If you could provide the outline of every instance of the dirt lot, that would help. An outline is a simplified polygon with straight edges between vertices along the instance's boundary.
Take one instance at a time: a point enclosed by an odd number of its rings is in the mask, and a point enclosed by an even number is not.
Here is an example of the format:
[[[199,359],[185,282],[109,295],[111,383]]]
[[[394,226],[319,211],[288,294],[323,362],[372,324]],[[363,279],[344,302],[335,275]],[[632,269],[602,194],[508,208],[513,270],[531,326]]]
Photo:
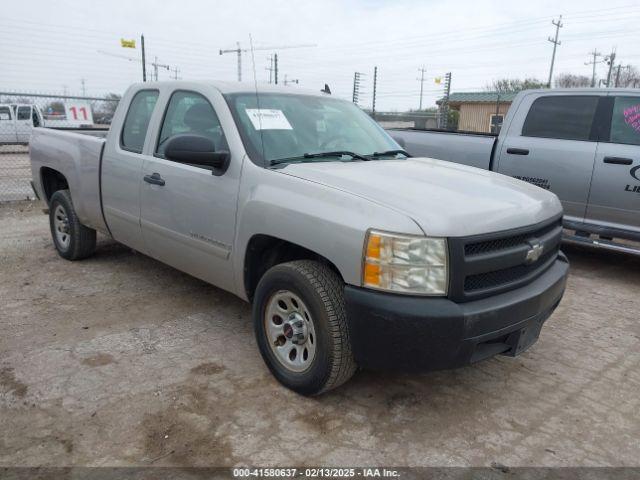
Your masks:
[[[344,465],[489,465],[494,462],[512,466],[547,465],[640,465],[640,261],[626,256],[566,248],[573,267],[565,300],[544,328],[539,343],[519,358],[496,358],[469,368],[421,375],[359,373],[345,387],[316,399],[303,398],[279,386],[268,372],[257,351],[251,328],[249,306],[231,295],[103,238],[94,258],[74,263],[59,259],[50,242],[47,219],[35,204],[0,205],[0,426],[0,465]]]

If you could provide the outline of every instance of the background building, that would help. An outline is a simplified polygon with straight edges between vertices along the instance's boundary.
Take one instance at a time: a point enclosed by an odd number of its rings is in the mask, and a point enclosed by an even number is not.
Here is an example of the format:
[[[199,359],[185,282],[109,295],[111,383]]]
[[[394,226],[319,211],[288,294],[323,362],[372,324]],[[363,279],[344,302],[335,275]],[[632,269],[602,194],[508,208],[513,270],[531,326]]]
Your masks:
[[[494,133],[499,133],[504,117],[517,93],[477,92],[458,92],[450,94],[449,101],[449,109],[459,111],[458,130],[463,131]]]

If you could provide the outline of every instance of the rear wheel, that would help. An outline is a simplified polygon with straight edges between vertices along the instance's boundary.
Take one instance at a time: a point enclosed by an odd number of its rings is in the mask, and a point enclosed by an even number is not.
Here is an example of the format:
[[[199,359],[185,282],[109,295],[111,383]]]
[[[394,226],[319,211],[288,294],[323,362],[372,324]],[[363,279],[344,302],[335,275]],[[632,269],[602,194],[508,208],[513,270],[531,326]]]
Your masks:
[[[335,272],[319,262],[304,260],[280,264],[267,271],[258,284],[254,300],[253,317],[256,338],[263,358],[273,374],[286,387],[305,395],[316,395],[337,387],[348,380],[355,373],[356,366],[352,356],[344,305],[343,283]]]
[[[70,194],[68,190],[59,190],[54,193],[51,198],[49,204],[50,227],[54,245],[60,256],[69,260],[77,260],[88,257],[95,251],[96,241],[96,231],[81,224],[74,209]]]

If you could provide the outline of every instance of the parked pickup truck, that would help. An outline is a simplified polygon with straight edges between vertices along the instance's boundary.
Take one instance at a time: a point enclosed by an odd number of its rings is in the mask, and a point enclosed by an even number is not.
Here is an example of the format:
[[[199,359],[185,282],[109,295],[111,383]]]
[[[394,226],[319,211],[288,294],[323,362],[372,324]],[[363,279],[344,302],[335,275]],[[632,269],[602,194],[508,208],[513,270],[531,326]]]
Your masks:
[[[526,181],[557,194],[564,207],[564,226],[573,233],[565,235],[566,241],[632,253],[640,255],[640,199],[640,92],[636,89],[592,89],[526,90],[517,95],[508,112],[499,135],[481,134],[461,134],[445,132],[410,130],[393,130],[389,132],[410,154],[441,159],[494,171]]]
[[[0,104],[0,145],[14,145],[18,144],[27,145],[31,134],[34,127],[43,126],[43,117],[38,107],[34,105]]]
[[[388,134],[355,105],[319,92],[221,83],[164,82],[133,85],[124,95],[106,137],[40,128],[35,130],[30,144],[34,190],[48,205],[53,242],[61,257],[76,261],[94,252],[97,231],[143,253],[252,302],[256,341],[266,363],[280,383],[302,394],[318,394],[346,382],[357,368],[423,370],[457,367],[499,354],[518,355],[537,340],[541,327],[559,303],[564,291],[569,262],[560,251],[562,205],[554,194],[503,175],[433,159],[409,157]]]

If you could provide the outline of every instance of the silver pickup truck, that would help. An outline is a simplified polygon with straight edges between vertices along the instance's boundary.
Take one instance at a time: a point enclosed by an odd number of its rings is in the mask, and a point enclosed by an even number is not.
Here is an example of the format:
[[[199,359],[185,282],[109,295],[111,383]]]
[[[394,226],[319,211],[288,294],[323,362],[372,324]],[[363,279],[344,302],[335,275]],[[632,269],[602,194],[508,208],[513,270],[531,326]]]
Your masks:
[[[517,178],[551,191],[558,195],[564,207],[564,226],[571,232],[565,235],[566,241],[631,253],[640,254],[640,153],[640,89],[558,89],[525,91],[517,95],[510,107],[499,135],[410,130],[391,130],[390,135],[411,154],[441,159],[487,169]]]
[[[569,264],[560,249],[562,206],[554,194],[506,176],[428,158],[410,158],[389,135],[356,106],[323,93],[264,86],[258,90],[240,83],[161,82],[134,85],[125,93],[106,136],[39,128],[30,140],[34,191],[48,206],[53,244],[63,259],[78,260],[94,252],[97,231],[143,253],[252,302],[256,340],[266,364],[281,383],[302,394],[318,394],[346,382],[357,368],[423,370],[457,367],[500,354],[517,355],[532,344],[563,295]]]

